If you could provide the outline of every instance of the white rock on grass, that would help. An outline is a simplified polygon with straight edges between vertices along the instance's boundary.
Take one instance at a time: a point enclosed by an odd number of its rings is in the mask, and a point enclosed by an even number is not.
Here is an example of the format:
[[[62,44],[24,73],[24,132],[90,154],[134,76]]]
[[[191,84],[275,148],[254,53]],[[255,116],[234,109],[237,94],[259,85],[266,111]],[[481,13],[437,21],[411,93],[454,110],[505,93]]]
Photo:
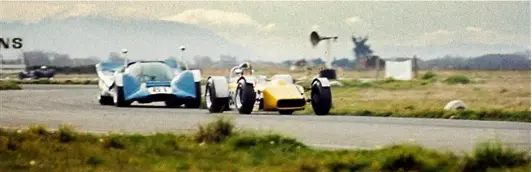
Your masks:
[[[332,80],[334,81],[330,81],[330,85],[333,86],[337,86],[341,87],[344,85],[342,83],[336,80]]]
[[[454,100],[452,101],[451,101],[445,105],[444,110],[463,110],[467,109],[467,106],[463,101],[459,100]]]

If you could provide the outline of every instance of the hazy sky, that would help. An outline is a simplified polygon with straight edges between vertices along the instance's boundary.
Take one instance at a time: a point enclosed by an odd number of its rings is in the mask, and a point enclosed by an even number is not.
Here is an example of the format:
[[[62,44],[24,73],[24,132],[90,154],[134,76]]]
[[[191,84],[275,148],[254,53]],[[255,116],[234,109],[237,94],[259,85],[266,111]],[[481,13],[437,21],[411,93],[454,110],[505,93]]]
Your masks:
[[[447,54],[471,56],[488,53],[524,51],[530,47],[530,1],[498,2],[350,2],[323,2],[311,1],[289,2],[276,1],[270,2],[238,2],[220,1],[218,2],[73,2],[49,3],[33,2],[0,2],[0,20],[9,21],[37,22],[44,18],[58,19],[75,16],[94,15],[106,16],[123,19],[134,18],[175,21],[198,25],[212,30],[224,37],[249,49],[259,57],[273,57],[283,59],[298,57],[320,56],[323,51],[322,47],[312,50],[309,41],[309,34],[313,29],[326,36],[339,35],[339,40],[333,46],[333,55],[353,57],[351,36],[369,36],[369,43],[376,54],[386,57],[421,55],[425,58],[433,58]]]

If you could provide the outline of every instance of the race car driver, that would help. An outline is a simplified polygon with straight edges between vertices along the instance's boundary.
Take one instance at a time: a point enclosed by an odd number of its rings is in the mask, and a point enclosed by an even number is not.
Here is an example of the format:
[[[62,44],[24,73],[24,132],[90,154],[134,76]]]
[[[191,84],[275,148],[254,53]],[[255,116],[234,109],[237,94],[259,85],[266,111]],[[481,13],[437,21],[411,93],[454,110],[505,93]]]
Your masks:
[[[246,63],[243,63],[239,65],[234,67],[233,69],[239,69],[242,71],[238,74],[241,76],[249,76],[253,74],[253,69],[250,63],[248,62],[244,62]]]

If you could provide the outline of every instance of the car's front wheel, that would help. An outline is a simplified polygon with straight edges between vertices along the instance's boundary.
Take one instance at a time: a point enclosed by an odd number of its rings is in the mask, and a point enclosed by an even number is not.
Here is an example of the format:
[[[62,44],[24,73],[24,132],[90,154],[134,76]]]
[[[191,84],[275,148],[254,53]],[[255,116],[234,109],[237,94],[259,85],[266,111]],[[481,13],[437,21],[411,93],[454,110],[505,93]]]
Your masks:
[[[227,106],[229,106],[228,101],[229,103],[228,98],[217,98],[216,95],[216,90],[214,85],[210,83],[207,83],[205,91],[205,104],[208,109],[210,113],[221,113],[225,110]]]
[[[115,106],[120,107],[124,107],[131,106],[129,105],[133,102],[126,101],[124,95],[123,87],[115,86],[117,87],[114,87],[116,95],[112,98],[114,98],[114,102]]]
[[[235,95],[235,105],[237,109],[240,114],[250,114],[252,111],[256,102],[256,94],[255,92],[252,84],[248,84],[244,82],[242,82],[238,84]]]
[[[113,105],[114,103],[113,101],[113,97],[109,96],[107,96],[99,95],[98,99],[100,104],[103,105]]]

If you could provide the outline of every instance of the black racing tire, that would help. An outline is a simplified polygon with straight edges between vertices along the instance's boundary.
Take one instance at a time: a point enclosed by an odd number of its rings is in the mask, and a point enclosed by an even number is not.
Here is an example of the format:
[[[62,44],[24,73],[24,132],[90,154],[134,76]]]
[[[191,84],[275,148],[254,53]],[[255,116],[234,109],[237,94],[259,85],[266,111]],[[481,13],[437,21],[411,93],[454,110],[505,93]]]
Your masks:
[[[21,71],[18,76],[20,80],[26,79],[25,78],[25,76]]]
[[[205,93],[205,105],[208,109],[210,113],[223,113],[223,112],[226,108],[228,105],[228,98],[217,98],[216,95],[215,86],[210,83],[207,83]],[[210,104],[207,102],[210,101]]]
[[[282,115],[290,115],[294,113],[294,110],[279,110],[279,113]]]
[[[99,97],[99,101],[100,105],[112,105],[114,104],[113,99],[111,96],[104,96],[100,95]]]
[[[125,107],[130,106],[132,102],[127,101],[123,100],[125,99],[124,94],[123,87],[116,86],[115,88],[116,94],[116,102],[114,103],[116,107]]]
[[[189,101],[185,102],[185,108],[200,108],[201,104],[201,86],[200,82],[195,82],[195,97],[197,97],[191,100],[187,100]]]
[[[322,87],[320,82],[316,81],[312,84],[311,91],[311,101],[312,107],[316,115],[327,115],[329,112],[332,106],[332,100],[331,91],[329,87]]]
[[[243,83],[239,83],[235,94],[235,106],[240,114],[250,114],[252,111],[256,102],[256,94],[252,84]],[[239,108],[237,100],[240,101],[241,106]],[[236,97],[240,97],[240,100],[237,99]],[[240,96],[236,95],[237,94],[239,94],[240,92]]]

